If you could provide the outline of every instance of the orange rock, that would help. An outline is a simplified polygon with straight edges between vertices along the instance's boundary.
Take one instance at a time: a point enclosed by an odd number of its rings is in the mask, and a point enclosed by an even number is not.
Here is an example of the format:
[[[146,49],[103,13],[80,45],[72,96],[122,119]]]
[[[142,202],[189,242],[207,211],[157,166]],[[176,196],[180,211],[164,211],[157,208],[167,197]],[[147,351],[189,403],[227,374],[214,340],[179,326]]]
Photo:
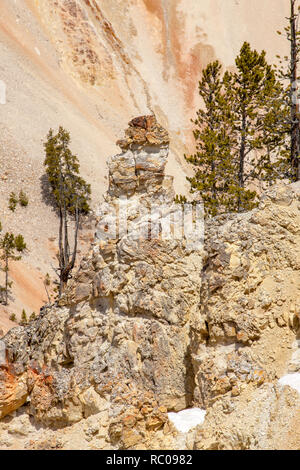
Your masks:
[[[12,370],[8,367],[7,368],[1,367],[0,370],[0,419],[13,411],[17,409],[25,403],[28,395],[27,383],[26,382],[27,377],[27,373],[25,373],[20,376],[15,375]]]
[[[118,140],[116,144],[124,150],[126,150],[136,144],[141,145],[148,145],[146,144],[154,145],[158,145],[169,144],[169,139],[168,132],[162,127],[158,124],[154,115],[150,115],[146,116],[142,116],[135,118],[129,122],[129,126],[125,132],[125,139]]]
[[[130,428],[134,426],[136,422],[136,417],[132,415],[129,415],[125,416],[122,420],[122,421],[124,425],[125,426]]]

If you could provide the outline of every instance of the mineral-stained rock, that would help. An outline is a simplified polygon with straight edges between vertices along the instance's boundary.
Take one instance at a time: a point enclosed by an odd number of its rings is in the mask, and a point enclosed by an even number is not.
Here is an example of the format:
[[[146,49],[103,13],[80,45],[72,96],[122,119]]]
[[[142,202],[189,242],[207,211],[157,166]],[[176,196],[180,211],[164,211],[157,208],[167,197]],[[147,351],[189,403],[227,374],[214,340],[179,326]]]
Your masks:
[[[28,394],[26,380],[26,373],[19,376],[14,371],[12,366],[8,365],[7,368],[2,366],[1,365],[0,372],[0,419],[4,416],[8,414],[18,408],[24,404],[27,398]]]
[[[147,116],[142,116],[135,118],[131,121],[130,121],[128,129],[125,132],[125,138],[116,143],[123,149],[121,150],[133,149],[138,147],[142,147],[147,145],[160,146],[169,144],[169,137],[167,131],[158,124],[154,115]]]

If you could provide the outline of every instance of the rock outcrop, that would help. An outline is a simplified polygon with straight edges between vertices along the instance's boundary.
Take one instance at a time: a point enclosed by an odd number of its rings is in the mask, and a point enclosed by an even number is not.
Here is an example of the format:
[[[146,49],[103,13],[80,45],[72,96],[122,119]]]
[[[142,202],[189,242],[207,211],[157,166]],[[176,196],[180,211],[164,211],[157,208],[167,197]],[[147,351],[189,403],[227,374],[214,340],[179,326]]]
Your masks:
[[[195,373],[195,403],[207,409],[204,431],[199,434],[197,448],[226,449],[298,449],[300,444],[300,394],[290,388],[283,390],[278,381],[284,374],[298,373],[300,382],[300,205],[300,188],[298,183],[290,186],[282,185],[274,186],[262,196],[259,208],[246,214],[225,216],[208,223],[206,234],[206,245],[202,283],[200,316],[206,327],[196,325],[193,354]]]
[[[128,129],[125,132],[125,138],[118,141],[117,143],[121,148],[122,150],[135,149],[135,148],[147,145],[154,146],[160,146],[164,145],[168,146],[170,142],[168,132],[158,124],[154,115],[147,116],[138,117],[130,121]]]
[[[190,176],[190,165],[184,160],[183,155],[192,153],[194,141],[190,123],[201,103],[198,91],[198,83],[203,69],[217,57],[225,69],[233,67],[236,54],[244,40],[248,41],[258,50],[267,49],[269,63],[277,62],[276,55],[286,56],[288,43],[275,33],[283,29],[289,12],[289,2],[285,0],[241,0],[209,0],[1,0],[0,19],[0,42],[2,62],[10,66],[0,69],[0,194],[1,220],[4,232],[23,233],[29,251],[11,270],[14,297],[8,307],[0,306],[0,327],[5,333],[14,326],[8,320],[13,313],[20,320],[22,310],[38,313],[40,308],[48,299],[42,282],[47,273],[53,273],[51,266],[56,253],[59,222],[52,205],[45,203],[41,184],[44,180],[43,143],[50,128],[56,128],[60,124],[70,132],[72,150],[80,160],[80,172],[92,189],[92,208],[96,207],[106,188],[104,167],[107,156],[116,153],[115,143],[130,118],[154,112],[171,136],[167,173],[175,176],[174,186],[177,194],[184,194],[188,189],[186,175]],[[13,212],[8,209],[7,195],[16,190],[16,186],[25,190],[30,202],[25,211],[20,208]],[[80,249],[85,253],[85,234]],[[264,27],[267,16],[268,28]]]
[[[127,139],[121,141],[122,153],[109,160],[109,190],[100,209],[95,244],[89,259],[83,260],[80,270],[64,299],[68,305],[74,305],[74,319],[68,323],[69,351],[75,364],[80,364],[85,356],[85,362],[94,362],[98,372],[100,367],[102,385],[116,377],[129,380],[141,390],[153,392],[161,404],[171,409],[180,410],[192,403],[193,384],[190,351],[190,325],[192,318],[198,311],[201,276],[202,246],[192,246],[182,233],[168,233],[169,228],[175,227],[180,210],[175,203],[171,177],[165,176],[164,171],[168,155],[168,134],[157,123],[153,115],[135,119],[129,123],[129,128],[126,132]],[[82,345],[82,334],[88,338],[86,323],[88,316],[94,337],[94,345],[89,341]]]
[[[194,328],[196,334],[194,356],[196,387],[195,395],[196,401],[207,408],[218,396],[230,391],[235,397],[246,384],[252,383],[256,386],[272,381],[291,370],[287,370],[292,344],[300,334],[299,311],[300,285],[300,239],[299,188],[284,185],[273,187],[263,195],[259,208],[246,214],[225,216],[214,220],[208,225],[206,233],[206,253],[204,261],[200,316],[206,325],[205,329]],[[300,370],[300,361],[295,367]]]
[[[201,280],[202,244],[185,238],[181,221],[181,208],[175,204],[172,178],[165,176],[164,171],[167,160],[169,142],[167,132],[158,125],[153,115],[132,120],[121,144],[123,152],[109,160],[109,190],[100,208],[95,242],[89,255],[83,259],[79,270],[59,305],[44,309],[38,319],[27,327],[14,329],[5,338],[7,363],[3,368],[11,368],[14,382],[23,385],[24,401],[30,396],[29,414],[46,426],[67,426],[101,412],[107,412],[107,440],[110,444],[127,448],[143,443],[145,432],[163,430],[167,421],[167,410],[179,411],[191,405],[194,385],[190,346],[191,339],[190,328],[193,317],[198,311]],[[9,407],[2,406],[2,417],[22,404],[12,397]],[[125,204],[126,217],[121,213],[120,202]]]
[[[300,320],[299,311],[300,261],[300,193],[298,184],[274,186],[265,193],[258,208],[249,213],[226,215],[207,221],[204,247],[200,222],[196,231],[190,230],[180,205],[175,204],[172,178],[165,175],[169,141],[167,133],[156,121],[155,116],[142,116],[131,121],[123,139],[119,143],[123,152],[109,159],[109,188],[100,207],[94,243],[64,295],[55,305],[45,307],[38,318],[27,326],[13,329],[4,337],[0,350],[0,448],[165,449],[298,449],[300,442],[300,396],[295,385],[300,375]],[[196,406],[198,415],[206,414],[204,422],[185,432],[176,429],[168,417],[168,412],[176,412]],[[185,216],[198,220],[199,213],[190,207]],[[37,423],[43,427],[43,437],[39,433]]]

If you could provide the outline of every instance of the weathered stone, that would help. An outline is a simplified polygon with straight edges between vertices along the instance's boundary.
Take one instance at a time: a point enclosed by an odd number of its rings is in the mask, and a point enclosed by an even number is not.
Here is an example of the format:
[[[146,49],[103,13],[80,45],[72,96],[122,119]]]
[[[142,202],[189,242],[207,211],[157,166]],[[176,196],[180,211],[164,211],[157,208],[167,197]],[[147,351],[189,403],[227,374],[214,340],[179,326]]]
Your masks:
[[[26,381],[27,377],[26,373],[17,376],[12,366],[7,365],[7,367],[3,366],[0,367],[0,419],[23,405],[27,399],[28,393]]]
[[[109,190],[100,208],[96,239],[88,256],[84,258],[78,271],[59,304],[44,311],[38,319],[25,328],[13,330],[5,339],[10,364],[19,364],[28,381],[24,391],[30,395],[29,413],[37,420],[50,427],[74,426],[79,421],[96,416],[109,407],[110,411],[108,438],[113,444],[123,448],[145,445],[145,434],[163,432],[168,410],[182,410],[191,403],[193,391],[193,373],[190,352],[190,323],[198,310],[201,279],[202,247],[189,246],[189,241],[182,233],[170,238],[163,232],[170,217],[173,227],[180,208],[174,202],[174,192],[171,178],[164,175],[168,152],[168,136],[152,116],[132,121],[126,134],[130,142],[122,154],[109,160]],[[128,230],[121,234],[122,224],[118,213],[120,196],[127,196]],[[158,218],[153,226],[149,225],[152,208],[158,209]]]
[[[300,395],[294,390],[287,388],[282,389],[269,383],[258,389],[248,389],[241,393],[233,389],[232,394],[235,405],[229,414],[223,406],[224,399],[217,401],[207,411],[204,428],[198,432],[194,442],[194,448],[200,450],[287,450],[298,449],[300,440]]]
[[[201,293],[201,303],[200,314],[203,318],[200,325],[196,324],[194,330],[195,336],[193,354],[196,386],[195,391],[195,405],[207,407],[231,391],[232,396],[238,396],[241,387],[247,384],[259,387],[264,383],[284,374],[287,370],[291,355],[290,349],[300,331],[300,324],[297,320],[299,311],[300,285],[300,237],[299,184],[274,186],[264,194],[259,208],[249,213],[213,219],[207,224],[204,265]],[[289,311],[291,305],[295,307],[288,326]],[[207,329],[203,331],[203,319]],[[235,381],[231,376],[233,371],[235,375]]]
[[[124,150],[127,150],[129,148],[135,148],[139,146],[153,145],[157,146],[168,145],[169,143],[169,137],[167,131],[158,124],[154,115],[147,116],[141,116],[134,119],[130,121],[128,129],[125,132],[125,139],[120,140],[116,143]]]
[[[57,304],[44,309],[38,318],[25,327],[14,328],[3,340],[6,362],[0,367],[0,448],[46,449],[50,448],[79,449],[297,449],[299,445],[299,394],[289,386],[280,385],[279,378],[287,373],[300,371],[299,260],[299,185],[272,187],[263,197],[259,208],[247,214],[232,214],[207,221],[205,253],[186,236],[166,237],[164,231],[166,221],[173,218],[172,229],[176,229],[175,218],[178,214],[171,179],[163,175],[168,151],[165,137],[149,139],[148,131],[157,125],[146,117],[132,122],[128,135],[131,140],[123,153],[109,160],[109,190],[100,208],[96,239],[64,295]],[[167,412],[193,406],[207,409],[204,423],[186,433],[180,432],[169,422]],[[120,196],[127,199],[127,231],[119,211]],[[150,208],[159,207],[159,223],[150,226]],[[38,424],[42,424],[43,438],[40,433]]]

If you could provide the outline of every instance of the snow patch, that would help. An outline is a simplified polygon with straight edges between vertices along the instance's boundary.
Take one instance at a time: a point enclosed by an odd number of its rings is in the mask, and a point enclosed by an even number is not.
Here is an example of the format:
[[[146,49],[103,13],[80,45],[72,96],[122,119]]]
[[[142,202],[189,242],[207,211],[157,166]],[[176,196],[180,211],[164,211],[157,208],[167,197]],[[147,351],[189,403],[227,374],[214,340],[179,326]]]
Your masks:
[[[294,389],[298,391],[299,395],[300,393],[300,373],[294,373],[292,374],[288,374],[280,378],[278,382],[282,385],[287,385]]]
[[[169,420],[171,421],[179,432],[186,433],[190,431],[190,430],[198,425],[203,423],[205,418],[206,412],[205,410],[198,408],[189,409],[183,410],[177,413],[173,412],[168,413]]]

